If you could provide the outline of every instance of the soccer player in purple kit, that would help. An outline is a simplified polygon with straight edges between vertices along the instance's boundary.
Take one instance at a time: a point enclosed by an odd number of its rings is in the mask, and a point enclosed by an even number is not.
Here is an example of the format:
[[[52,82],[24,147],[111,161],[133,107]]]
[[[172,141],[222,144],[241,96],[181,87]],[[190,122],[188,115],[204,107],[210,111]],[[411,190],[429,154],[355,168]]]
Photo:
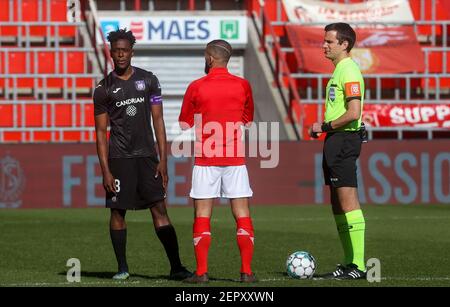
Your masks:
[[[161,88],[157,77],[150,72],[131,66],[131,59],[134,54],[133,47],[136,41],[131,31],[119,29],[109,33],[107,38],[111,45],[111,54],[114,64],[114,70],[97,85],[94,94],[94,106],[97,143],[97,151],[103,175],[103,184],[106,191],[106,207],[111,209],[110,224],[110,236],[118,264],[118,273],[114,275],[113,279],[123,280],[129,278],[129,270],[126,258],[127,227],[125,217],[127,210],[150,209],[156,233],[166,252],[171,268],[169,279],[182,280],[193,275],[181,264],[177,237],[166,210],[166,195],[165,191],[168,182],[167,167],[166,135],[163,116]],[[155,147],[152,126],[152,120],[158,145],[159,159]],[[111,128],[109,142],[107,138],[108,121]]]

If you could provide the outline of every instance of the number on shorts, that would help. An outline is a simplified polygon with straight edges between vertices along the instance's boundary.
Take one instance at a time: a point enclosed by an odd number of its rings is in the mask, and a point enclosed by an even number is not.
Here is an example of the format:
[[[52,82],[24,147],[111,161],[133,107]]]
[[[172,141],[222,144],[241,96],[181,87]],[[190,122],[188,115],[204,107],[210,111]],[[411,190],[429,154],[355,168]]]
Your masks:
[[[115,179],[116,193],[119,193],[120,191],[120,180],[119,179]]]

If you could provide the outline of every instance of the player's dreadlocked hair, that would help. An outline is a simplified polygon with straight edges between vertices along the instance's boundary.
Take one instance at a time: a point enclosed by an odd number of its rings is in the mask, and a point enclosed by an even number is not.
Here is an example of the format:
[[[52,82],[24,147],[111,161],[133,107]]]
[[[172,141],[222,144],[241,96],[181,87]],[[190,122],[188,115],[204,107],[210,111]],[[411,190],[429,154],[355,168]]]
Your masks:
[[[133,31],[127,31],[127,29],[125,28],[123,29],[119,29],[115,31],[109,32],[107,39],[111,44],[119,40],[120,39],[124,39],[129,41],[131,45],[132,49],[136,41],[136,39],[132,32]]]

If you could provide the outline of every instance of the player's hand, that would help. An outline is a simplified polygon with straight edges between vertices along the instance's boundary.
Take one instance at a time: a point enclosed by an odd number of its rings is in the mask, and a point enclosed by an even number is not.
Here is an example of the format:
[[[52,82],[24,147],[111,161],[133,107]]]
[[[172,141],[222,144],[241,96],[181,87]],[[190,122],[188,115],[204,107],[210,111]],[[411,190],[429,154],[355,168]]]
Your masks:
[[[309,129],[308,131],[310,136],[313,138],[318,138],[322,132],[321,125],[320,123],[314,123]]]
[[[115,179],[111,173],[109,172],[103,175],[103,185],[106,191],[110,193],[116,193],[116,190]]]
[[[160,161],[158,165],[157,165],[155,177],[156,178],[160,175],[162,176],[163,188],[166,189],[168,182],[167,165],[168,164],[164,161]]]

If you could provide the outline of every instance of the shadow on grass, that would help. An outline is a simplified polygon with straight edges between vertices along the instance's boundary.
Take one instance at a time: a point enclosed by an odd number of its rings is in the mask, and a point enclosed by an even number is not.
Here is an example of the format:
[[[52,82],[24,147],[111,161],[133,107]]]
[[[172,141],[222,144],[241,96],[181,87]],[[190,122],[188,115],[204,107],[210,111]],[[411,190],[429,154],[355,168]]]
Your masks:
[[[112,277],[118,272],[99,272],[81,271],[81,277],[90,277],[104,279],[112,280]],[[172,281],[174,280],[170,280],[168,275],[159,275],[153,276],[131,273],[130,274],[130,278],[139,278],[149,280],[159,280],[164,279],[168,281]],[[211,281],[230,282],[238,282],[240,281],[236,280],[228,278],[223,278],[209,277],[210,282]],[[68,272],[61,272],[57,274],[59,275],[66,276]]]
[[[104,279],[112,279],[112,278],[117,272],[113,271],[109,272],[99,272],[81,271],[81,277],[90,277]],[[132,274],[134,273],[130,274],[130,278],[134,278],[132,277],[139,278],[152,280],[156,280],[165,279],[169,280],[169,276],[167,275],[161,275],[153,276],[138,274]],[[66,276],[67,272],[61,272],[57,274],[60,275]]]

